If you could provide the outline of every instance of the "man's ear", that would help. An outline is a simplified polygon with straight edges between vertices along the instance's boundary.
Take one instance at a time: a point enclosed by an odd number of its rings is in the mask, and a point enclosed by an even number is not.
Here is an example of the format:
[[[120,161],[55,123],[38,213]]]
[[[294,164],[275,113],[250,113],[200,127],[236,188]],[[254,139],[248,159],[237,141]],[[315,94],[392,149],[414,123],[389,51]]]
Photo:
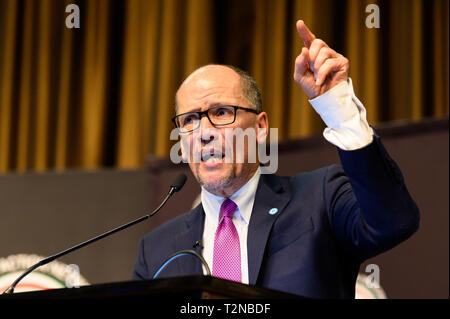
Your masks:
[[[258,114],[257,119],[257,125],[258,123],[257,130],[257,140],[258,144],[261,144],[265,142],[267,138],[269,127],[268,118],[267,114],[268,113],[262,112]]]

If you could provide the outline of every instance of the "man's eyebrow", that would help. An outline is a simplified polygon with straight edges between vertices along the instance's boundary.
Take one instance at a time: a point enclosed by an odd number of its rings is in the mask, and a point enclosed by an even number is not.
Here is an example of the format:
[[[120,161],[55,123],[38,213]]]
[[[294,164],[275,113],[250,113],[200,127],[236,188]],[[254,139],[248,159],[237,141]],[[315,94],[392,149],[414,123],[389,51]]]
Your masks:
[[[203,106],[194,108],[187,112],[196,112],[209,109],[210,108],[217,106],[224,105],[235,105],[231,103],[217,102],[213,102],[211,103],[207,103]]]
[[[210,102],[205,104],[208,105],[206,106],[212,107],[220,105],[232,105],[228,102]]]
[[[228,103],[218,102],[212,102],[214,103],[210,103],[209,106],[211,107],[219,105],[228,105]]]

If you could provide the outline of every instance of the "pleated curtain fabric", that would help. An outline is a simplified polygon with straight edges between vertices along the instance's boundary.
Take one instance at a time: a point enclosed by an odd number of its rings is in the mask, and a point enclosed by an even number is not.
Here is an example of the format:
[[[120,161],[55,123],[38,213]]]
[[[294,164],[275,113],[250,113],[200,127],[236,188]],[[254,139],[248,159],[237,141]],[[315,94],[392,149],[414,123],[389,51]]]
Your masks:
[[[295,29],[295,21],[302,18],[316,35],[350,60],[350,72],[356,93],[365,106],[370,124],[403,120],[417,121],[425,118],[449,116],[448,84],[449,73],[448,60],[448,0],[400,0],[392,1],[370,0],[247,0],[183,0],[135,0],[119,1],[97,0],[0,0],[0,173],[112,167],[125,169],[144,167],[148,156],[168,156],[171,146],[176,142],[169,139],[172,126],[170,119],[174,114],[174,95],[182,80],[192,71],[204,64],[219,63],[236,65],[253,75],[262,91],[264,109],[269,115],[270,127],[277,128],[280,141],[321,134],[324,124],[308,103],[306,96],[293,80],[294,61],[303,45]],[[68,4],[78,4],[80,15],[80,28],[67,28],[65,22]],[[375,3],[379,9],[380,28],[368,28],[365,23],[368,13],[366,7]]]

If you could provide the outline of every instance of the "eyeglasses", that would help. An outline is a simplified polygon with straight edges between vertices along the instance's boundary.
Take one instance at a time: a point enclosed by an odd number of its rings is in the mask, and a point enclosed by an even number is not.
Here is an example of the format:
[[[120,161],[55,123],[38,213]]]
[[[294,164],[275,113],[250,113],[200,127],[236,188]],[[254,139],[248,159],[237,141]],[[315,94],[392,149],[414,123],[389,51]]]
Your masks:
[[[254,109],[246,108],[238,106],[228,105],[219,105],[209,108],[208,110],[202,111],[189,112],[180,114],[172,118],[172,120],[175,125],[179,129],[181,133],[187,133],[195,130],[200,127],[201,118],[205,115],[213,126],[222,126],[229,125],[235,122],[236,118],[236,114],[238,109],[257,114],[259,112]]]

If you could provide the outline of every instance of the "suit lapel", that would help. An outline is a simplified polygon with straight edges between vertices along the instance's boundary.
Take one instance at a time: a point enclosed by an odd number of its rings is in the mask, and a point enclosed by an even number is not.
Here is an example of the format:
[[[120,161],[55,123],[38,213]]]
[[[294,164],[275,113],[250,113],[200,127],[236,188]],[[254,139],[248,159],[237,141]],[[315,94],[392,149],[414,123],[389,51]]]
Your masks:
[[[258,187],[255,195],[255,199],[249,225],[247,241],[248,257],[249,284],[253,285],[256,284],[263,259],[265,249],[273,224],[289,201],[291,196],[289,186],[289,182],[287,178],[279,177],[275,175],[261,175]],[[270,215],[269,211],[274,208],[278,211]]]
[[[186,218],[183,231],[176,235],[175,242],[175,252],[182,250],[193,250],[200,254],[201,254],[201,245],[193,246],[197,241],[201,242],[203,233],[205,217],[201,203],[195,208],[190,212],[189,212]],[[189,274],[196,273],[202,274],[201,262],[196,259],[180,257],[175,260],[178,267],[179,273],[187,273]]]

